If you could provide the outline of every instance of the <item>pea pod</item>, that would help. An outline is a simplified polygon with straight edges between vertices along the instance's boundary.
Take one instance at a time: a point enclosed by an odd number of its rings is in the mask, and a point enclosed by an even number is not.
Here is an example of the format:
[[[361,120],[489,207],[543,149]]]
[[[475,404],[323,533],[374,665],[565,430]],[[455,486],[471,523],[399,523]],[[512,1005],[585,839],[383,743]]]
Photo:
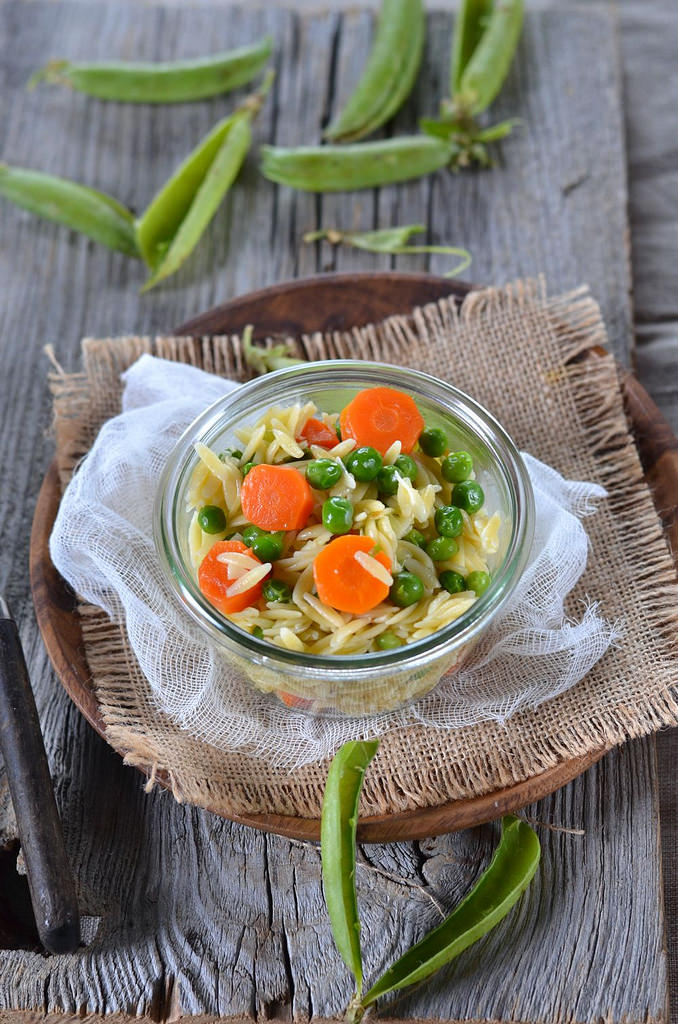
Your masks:
[[[356,856],[355,852],[358,805],[365,771],[375,754],[379,744],[378,740],[348,742],[341,747],[330,765],[323,801],[321,821],[321,851],[324,892],[335,942],[344,961],[353,974],[356,982],[356,999],[362,990],[362,965],[360,943],[360,926],[355,885]]]
[[[462,0],[456,19],[453,39],[450,74],[451,86],[450,94],[453,96],[459,92],[462,75],[483,34],[489,16],[492,10],[492,0]]]
[[[201,99],[227,92],[252,80],[259,73],[270,57],[272,50],[272,38],[268,36],[257,43],[199,59],[160,63],[128,62],[74,63],[66,61],[52,61],[33,75],[28,84],[31,89],[40,81],[68,85],[77,90],[100,99],[124,102],[153,103],[176,103]]]
[[[457,247],[438,245],[408,245],[410,236],[426,231],[425,225],[417,224],[384,229],[371,230],[363,232],[341,232],[334,229],[327,229],[306,233],[303,237],[304,243],[325,240],[334,245],[344,244],[367,251],[392,255],[433,254],[456,255],[461,260],[452,270],[447,272],[445,276],[452,276],[469,266],[471,257],[467,250]]]
[[[181,165],[153,200],[136,224],[137,239],[140,251],[153,272],[141,291],[146,291],[177,270],[194,248],[240,170],[251,143],[251,123],[258,112],[272,81],[272,73],[268,74],[258,94],[252,96],[236,111],[217,125]]]
[[[429,174],[447,165],[452,158],[453,148],[448,141],[425,134],[420,134],[370,142],[336,146],[286,148],[271,146],[261,146],[261,172],[269,180],[306,191],[321,192],[348,191],[396,183]]]
[[[412,89],[422,58],[425,31],[425,13],[422,0],[382,0],[376,38],[362,76],[344,108],[326,130],[325,137],[333,141],[355,141],[374,131],[389,120],[400,108]]]
[[[365,1009],[374,1004],[380,997],[425,980],[488,932],[506,916],[530,883],[537,869],[540,858],[540,844],[535,832],[521,819],[511,815],[503,818],[501,840],[489,865],[476,884],[448,917],[394,963],[358,1002],[354,1001],[351,1019],[359,1022]]]
[[[256,345],[252,342],[253,326],[248,324],[243,330],[241,336],[241,346],[242,354],[245,364],[257,374],[263,374],[290,366],[303,364],[305,360],[299,359],[291,355],[288,343],[282,343],[266,348]]]
[[[67,179],[28,169],[0,164],[0,194],[22,208],[84,234],[98,242],[127,255],[136,257],[140,255],[135,236],[133,217],[130,211],[109,195]]]
[[[509,69],[521,34],[524,12],[524,0],[496,0],[485,28],[459,79],[458,86],[453,93],[453,101],[472,115],[480,113],[489,106],[501,88]]]

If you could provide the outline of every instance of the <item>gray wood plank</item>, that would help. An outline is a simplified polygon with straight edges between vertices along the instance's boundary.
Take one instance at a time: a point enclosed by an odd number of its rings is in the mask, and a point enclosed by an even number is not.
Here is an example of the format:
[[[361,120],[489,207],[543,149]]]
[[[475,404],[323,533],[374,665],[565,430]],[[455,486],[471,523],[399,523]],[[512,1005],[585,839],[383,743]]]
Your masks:
[[[76,367],[80,335],[162,330],[236,293],[326,265],[356,271],[389,264],[365,253],[298,248],[301,232],[316,225],[369,227],[428,219],[431,239],[466,243],[476,256],[468,278],[490,281],[546,269],[553,287],[565,288],[587,278],[604,307],[619,356],[629,353],[628,272],[624,253],[623,170],[612,24],[609,13],[595,8],[587,19],[564,12],[529,15],[520,68],[513,74],[504,103],[506,111],[527,110],[528,130],[505,144],[493,175],[448,177],[322,202],[262,183],[252,161],[193,257],[172,283],[139,299],[140,268],[54,226],[0,204],[0,275],[6,299],[0,312],[0,335],[10,357],[0,387],[0,432],[7,486],[0,488],[0,580],[15,608],[37,694],[84,911],[101,922],[89,946],[71,959],[8,951],[0,953],[0,1007],[167,1016],[182,1012],[290,1019],[338,1014],[351,992],[332,945],[322,901],[317,850],[253,832],[176,804],[165,794],[143,795],[141,781],[85,725],[53,678],[35,629],[26,580],[28,519],[51,448],[41,345],[51,341],[65,366]],[[397,1017],[542,1021],[663,1020],[665,984],[651,740],[615,752],[580,780],[527,812],[538,820],[585,831],[583,836],[541,829],[545,855],[540,876],[516,914],[435,982],[392,1008]],[[288,144],[315,136],[347,92],[368,40],[366,15],[322,15],[306,21],[272,8],[238,13],[198,7],[171,9],[6,0],[0,7],[1,83],[11,102],[0,124],[1,158],[44,168],[95,184],[140,208],[207,128],[233,104],[229,97],[179,109],[107,107],[65,92],[23,92],[28,73],[50,56],[183,56],[253,38],[266,26],[277,36],[280,73],[273,100],[258,124],[258,137]],[[370,973],[383,966],[438,917],[432,899],[447,909],[483,868],[497,833],[491,826],[423,843],[365,848],[359,881]],[[447,16],[431,15],[427,64],[416,94],[397,120],[396,130],[412,129],[419,112],[434,110],[445,84]]]

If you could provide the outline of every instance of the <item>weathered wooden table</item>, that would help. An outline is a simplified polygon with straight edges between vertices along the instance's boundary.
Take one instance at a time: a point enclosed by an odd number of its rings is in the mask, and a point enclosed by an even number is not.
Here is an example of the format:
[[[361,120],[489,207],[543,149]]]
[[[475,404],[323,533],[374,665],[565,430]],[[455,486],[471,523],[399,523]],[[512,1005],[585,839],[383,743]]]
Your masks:
[[[0,336],[5,363],[0,386],[2,454],[0,582],[16,613],[41,712],[70,854],[77,874],[89,945],[74,957],[50,958],[10,947],[0,952],[0,1010],[63,1016],[131,1014],[159,1021],[190,1015],[272,1019],[321,1018],[339,1014],[349,994],[349,980],[332,947],[320,887],[317,849],[241,828],[175,802],[166,793],[143,794],[142,782],[84,723],[54,679],[35,628],[27,581],[28,532],[35,496],[52,451],[42,346],[50,342],[66,368],[77,368],[80,336],[164,331],[218,301],[278,280],[328,269],[385,269],[383,258],[300,245],[302,231],[317,226],[361,227],[427,221],[431,239],[467,245],[475,256],[469,279],[492,282],[544,271],[553,290],[588,281],[604,310],[615,353],[628,364],[633,346],[625,205],[629,167],[638,367],[642,378],[678,427],[678,310],[674,284],[677,172],[671,120],[678,88],[678,12],[671,0],[621,4],[624,81],[619,74],[615,13],[590,3],[530,12],[519,60],[495,113],[522,115],[527,128],[504,145],[499,167],[490,174],[435,178],[373,193],[319,198],[274,188],[259,178],[252,160],[194,256],[168,286],[140,298],[141,268],[60,229],[0,204]],[[428,986],[393,1006],[388,1015],[404,1019],[505,1020],[530,1022],[659,1021],[666,1017],[667,981],[659,833],[660,800],[670,927],[676,898],[674,797],[675,739],[636,742],[612,753],[577,781],[526,812],[543,827],[544,860],[539,878],[517,913]],[[24,92],[29,73],[50,57],[168,57],[198,54],[273,30],[277,43],[278,86],[258,125],[258,138],[290,143],[313,138],[351,86],[368,50],[372,21],[365,12],[294,15],[280,10],[0,0],[1,159],[70,176],[109,191],[133,207],[145,204],[185,152],[234,101],[228,97],[192,106],[154,109],[102,105],[64,91]],[[432,841],[364,848],[358,875],[370,972],[397,954],[449,907],[481,870],[495,837],[492,825]],[[449,14],[431,13],[425,70],[395,129],[412,129],[420,113],[433,111],[445,87]],[[443,259],[406,263],[411,269],[445,270]],[[14,871],[12,853],[0,856],[0,872]],[[676,951],[674,926],[669,928],[669,965]],[[622,143],[625,118],[629,159]]]

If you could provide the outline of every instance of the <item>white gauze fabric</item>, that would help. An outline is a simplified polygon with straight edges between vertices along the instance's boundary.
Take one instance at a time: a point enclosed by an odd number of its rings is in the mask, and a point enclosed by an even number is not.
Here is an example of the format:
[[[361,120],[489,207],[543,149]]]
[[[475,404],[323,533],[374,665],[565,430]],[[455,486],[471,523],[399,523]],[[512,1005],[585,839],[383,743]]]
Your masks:
[[[411,722],[450,729],[490,720],[502,721],[521,708],[531,708],[575,685],[604,653],[617,634],[600,616],[595,603],[587,603],[578,622],[566,619],[562,603],[586,567],[588,542],[581,518],[595,511],[594,500],[605,497],[604,489],[593,483],[568,481],[530,455],[524,455],[536,497],[536,530],[528,565],[511,602],[479,642],[467,663],[409,709],[358,718],[311,717],[263,696],[242,679],[183,608],[163,575],[152,537],[152,513],[159,477],[171,450],[186,427],[208,405],[239,385],[188,366],[144,355],[125,373],[121,414],[106,423],[65,491],[51,538],[50,549],[55,567],[83,599],[104,609],[114,621],[125,626],[134,651],[160,709],[190,733],[224,750],[239,749],[290,769],[330,756],[346,740],[376,735]]]

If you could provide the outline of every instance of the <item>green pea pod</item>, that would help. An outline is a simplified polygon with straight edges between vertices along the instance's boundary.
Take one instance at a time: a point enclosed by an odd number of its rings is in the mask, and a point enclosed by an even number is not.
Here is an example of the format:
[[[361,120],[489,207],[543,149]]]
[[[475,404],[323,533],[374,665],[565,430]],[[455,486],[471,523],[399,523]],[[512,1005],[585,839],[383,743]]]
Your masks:
[[[359,1020],[364,1010],[382,996],[423,981],[487,933],[506,916],[530,883],[537,869],[540,858],[540,843],[535,833],[523,820],[511,815],[503,818],[501,840],[489,865],[476,884],[448,917],[393,964],[362,998],[354,1019]]]
[[[395,255],[421,254],[426,253],[460,256],[460,263],[444,276],[452,276],[470,265],[471,257],[467,250],[457,247],[437,245],[408,245],[410,236],[426,231],[425,225],[408,225],[393,228],[373,230],[362,232],[341,232],[334,229],[325,229],[305,234],[302,239],[307,243],[321,240],[325,240],[334,245],[343,244],[371,252]]]
[[[485,29],[461,75],[453,100],[474,115],[486,109],[498,93],[507,75],[521,34],[524,12],[524,0],[496,0]]]
[[[450,75],[452,96],[459,92],[462,75],[485,30],[488,18],[492,10],[492,0],[462,0],[457,14],[453,38]]]
[[[306,361],[292,356],[287,343],[282,343],[266,348],[256,345],[252,341],[253,325],[248,325],[242,330],[241,341],[242,354],[245,364],[256,373],[263,374],[287,367],[304,363]]]
[[[421,62],[425,32],[425,13],[422,0],[383,0],[375,41],[360,81],[343,109],[326,130],[325,137],[333,141],[355,141],[374,131],[389,120],[400,108],[411,91]]]
[[[377,751],[379,740],[346,742],[339,750],[330,765],[324,794],[321,821],[321,851],[324,892],[335,943],[344,961],[355,977],[358,997],[362,990],[362,965],[360,943],[360,930],[355,883],[356,853],[356,831],[359,799],[365,771]]]
[[[101,192],[67,179],[28,169],[0,164],[0,194],[22,208],[81,233],[110,248],[134,257],[140,256],[135,236],[133,217],[130,211],[113,198]]]
[[[181,165],[153,200],[136,224],[138,245],[143,257],[153,273],[142,289],[146,291],[177,270],[194,248],[240,170],[251,143],[251,123],[258,112],[272,80],[270,72],[258,93],[252,96],[236,111],[217,125]]]
[[[252,80],[259,73],[270,57],[272,50],[272,39],[269,35],[258,43],[200,59],[158,63],[115,62],[87,63],[71,63],[67,61],[52,61],[31,77],[27,87],[32,88],[41,81],[58,84],[66,84],[77,90],[100,99],[124,102],[153,103],[176,103],[197,100],[227,92]]]
[[[269,180],[305,191],[322,192],[348,191],[380,186],[403,181],[429,174],[449,164],[453,150],[448,142],[425,134],[421,134],[343,146],[330,146],[287,148],[270,146],[261,146],[261,172]]]

